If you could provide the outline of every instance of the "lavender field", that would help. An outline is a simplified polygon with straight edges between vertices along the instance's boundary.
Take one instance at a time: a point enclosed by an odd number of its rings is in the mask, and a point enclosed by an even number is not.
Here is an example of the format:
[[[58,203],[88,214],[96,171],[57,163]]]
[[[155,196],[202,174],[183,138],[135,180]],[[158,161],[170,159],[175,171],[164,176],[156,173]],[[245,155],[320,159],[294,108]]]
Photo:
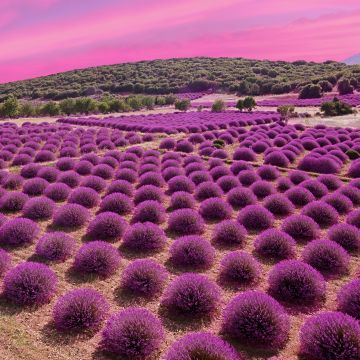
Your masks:
[[[276,113],[266,112],[243,113],[230,111],[221,113],[193,112],[105,118],[60,118],[57,123],[23,124],[5,123],[1,124],[0,177],[0,274],[1,278],[0,331],[5,335],[1,341],[17,359],[36,355],[32,351],[41,352],[42,358],[63,359],[160,359],[173,360],[298,359],[358,359],[360,354],[359,298],[360,294],[360,265],[358,259],[360,244],[360,161],[353,156],[360,151],[360,130],[350,128],[332,128],[321,125],[312,128],[301,125],[284,125]]]

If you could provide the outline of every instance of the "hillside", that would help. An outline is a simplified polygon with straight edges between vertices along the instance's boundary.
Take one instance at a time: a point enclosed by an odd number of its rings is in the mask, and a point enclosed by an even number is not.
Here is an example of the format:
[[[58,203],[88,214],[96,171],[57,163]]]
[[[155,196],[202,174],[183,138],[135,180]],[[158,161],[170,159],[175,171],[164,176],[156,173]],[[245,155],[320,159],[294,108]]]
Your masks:
[[[355,54],[357,55],[354,55],[350,57],[343,61],[348,65],[359,65],[360,63],[360,54]]]
[[[145,61],[82,69],[26,80],[3,84],[0,84],[0,96],[5,97],[11,93],[20,98],[29,97],[35,99],[40,98],[60,100],[65,98],[96,94],[104,91],[114,93],[136,93],[159,94],[175,93],[183,91],[202,91],[210,88],[234,92],[240,90],[241,93],[254,95],[275,93],[279,94],[291,91],[304,84],[325,79],[334,81],[342,75],[359,69],[340,63],[329,61],[322,63],[299,61],[294,62],[274,61],[263,61],[238,58],[191,58]]]

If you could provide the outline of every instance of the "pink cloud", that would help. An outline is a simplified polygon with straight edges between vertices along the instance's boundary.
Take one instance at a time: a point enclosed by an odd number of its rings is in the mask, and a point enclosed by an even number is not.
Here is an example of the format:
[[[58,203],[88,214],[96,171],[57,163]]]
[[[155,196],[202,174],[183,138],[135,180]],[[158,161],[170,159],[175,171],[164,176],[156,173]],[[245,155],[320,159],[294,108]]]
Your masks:
[[[284,0],[224,0],[220,2],[211,0],[185,0],[175,3],[163,0],[135,0],[131,2],[104,0],[101,8],[98,2],[92,0],[75,2],[77,7],[72,9],[75,4],[69,0],[37,0],[33,1],[11,0],[2,0],[0,8],[13,9],[16,4],[17,15],[30,22],[31,26],[21,26],[21,21],[7,30],[1,30],[2,19],[0,15],[0,82],[9,81],[83,67],[146,59],[174,57],[199,56],[235,56],[289,60],[302,59],[321,61],[327,59],[341,60],[348,56],[360,51],[358,47],[360,36],[360,5],[357,1],[347,0],[342,2],[327,0],[325,8],[322,0],[304,0],[300,2]],[[26,14],[21,14],[21,6],[25,2],[27,6],[38,7],[39,20],[26,18]],[[15,21],[5,17],[3,22]],[[80,18],[74,10],[82,12]],[[58,16],[62,9],[64,16]]]

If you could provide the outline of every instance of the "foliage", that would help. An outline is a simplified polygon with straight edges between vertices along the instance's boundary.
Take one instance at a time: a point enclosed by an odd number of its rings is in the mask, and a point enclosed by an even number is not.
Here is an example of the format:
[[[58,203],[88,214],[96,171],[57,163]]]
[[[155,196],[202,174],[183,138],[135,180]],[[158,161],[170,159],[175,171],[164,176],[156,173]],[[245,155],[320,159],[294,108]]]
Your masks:
[[[6,96],[12,94],[19,98],[42,98],[51,100],[61,100],[72,97],[89,96],[89,94],[116,94],[123,93],[168,94],[183,91],[204,91],[217,89],[236,91],[243,95],[251,95],[275,93],[286,93],[312,81],[322,81],[327,80],[334,84],[339,74],[350,78],[355,76],[355,67],[351,67],[335,62],[316,63],[312,62],[304,62],[262,61],[239,58],[212,58],[201,57],[197,58],[189,58],[147,61],[89,68],[81,70],[76,70],[33,79],[14,82],[0,85],[0,93]]]
[[[334,97],[333,101],[323,103],[321,107],[321,111],[324,112],[325,117],[326,116],[339,116],[343,115],[352,114],[354,113],[352,106],[341,101]]]
[[[223,100],[219,99],[217,101],[216,99],[212,105],[211,111],[214,112],[221,112],[225,110],[226,106]]]
[[[308,84],[302,88],[300,93],[299,95],[299,99],[303,99],[320,98],[322,94],[322,88],[318,85]]]
[[[175,109],[181,111],[187,111],[190,107],[191,105],[190,100],[186,99],[182,100],[177,100],[175,103]]]

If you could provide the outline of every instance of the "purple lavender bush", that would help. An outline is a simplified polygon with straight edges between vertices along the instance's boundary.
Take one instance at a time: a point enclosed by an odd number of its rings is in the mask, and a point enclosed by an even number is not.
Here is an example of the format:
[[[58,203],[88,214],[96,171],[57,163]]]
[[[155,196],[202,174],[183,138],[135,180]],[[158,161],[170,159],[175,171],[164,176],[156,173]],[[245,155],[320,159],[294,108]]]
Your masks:
[[[170,260],[172,264],[176,267],[180,268],[203,269],[207,269],[211,267],[214,261],[215,257],[215,250],[207,240],[195,235],[186,236],[177,238],[172,244],[169,251],[170,253]]]
[[[236,296],[227,306],[223,312],[222,333],[237,342],[243,345],[272,350],[277,350],[282,348],[286,344],[288,337],[290,325],[288,316],[279,303],[270,296],[259,291],[245,291]]]
[[[121,258],[119,253],[117,249],[111,245],[106,242],[102,241],[94,241],[83,245],[78,251],[75,257],[73,267],[73,271],[84,274],[93,274],[105,278],[109,277],[114,274],[117,270],[119,266]]]
[[[138,259],[129,264],[122,273],[121,284],[121,288],[133,296],[139,296],[148,298],[152,298],[161,293],[163,289],[168,276],[166,269],[155,260],[147,259]]]
[[[23,262],[13,268],[7,272],[3,281],[3,294],[8,301],[19,306],[39,306],[49,302],[55,294],[57,287],[57,278],[54,272],[47,266],[39,263],[31,262]]]
[[[337,296],[338,310],[355,318],[358,320],[360,319],[360,278],[351,281],[341,288]]]
[[[263,207],[259,205],[249,205],[244,208],[240,210],[239,215],[238,213],[237,221],[244,226],[247,230],[252,231],[262,231],[272,227],[274,221],[274,217],[268,210]]]
[[[86,224],[90,217],[89,211],[84,207],[80,205],[76,204],[66,204],[59,208],[55,213],[53,217],[53,225],[60,228],[71,229],[75,229],[80,228]]]
[[[360,326],[357,320],[345,314],[338,312],[324,312],[311,317],[305,322],[300,331],[300,354],[308,360],[326,360],[330,359],[343,360],[355,360],[359,359],[360,353]]]
[[[217,285],[206,277],[206,276],[193,273],[188,273],[179,276],[172,281],[166,289],[161,302],[161,306],[165,308],[167,312],[178,320],[182,317],[191,320],[210,317],[215,313],[218,308],[220,300],[220,290]]]
[[[249,254],[245,252],[241,251],[235,251],[227,254],[222,260],[220,265],[219,278],[220,282],[224,285],[239,289],[252,286],[256,284],[259,280],[261,273],[261,267],[259,263]]]
[[[0,244],[11,247],[17,247],[24,246],[32,244],[39,233],[40,229],[36,223],[29,219],[23,218],[13,218],[15,219],[10,219],[4,224],[0,228]]]
[[[107,323],[102,333],[101,348],[107,352],[123,359],[128,359],[141,360],[146,359],[153,355],[160,347],[165,337],[165,333],[161,321],[145,308],[137,308],[129,307],[111,316]]]
[[[201,234],[205,231],[205,226],[204,222],[198,212],[194,210],[190,209],[180,209],[171,213],[168,220],[168,230],[178,235],[192,235]]]
[[[297,260],[284,260],[274,266],[269,275],[269,293],[276,298],[276,299],[289,305],[313,306],[323,301],[325,297],[325,282],[323,276],[316,270],[307,264]]]
[[[232,220],[224,220],[215,226],[212,236],[212,242],[219,245],[224,246],[236,246],[241,248],[244,247],[247,234],[245,227],[241,225],[237,222]]]
[[[38,241],[36,245],[36,254],[43,259],[49,261],[53,261],[64,262],[74,254],[76,244],[75,239],[63,232],[50,232],[42,236]]]
[[[195,333],[191,333],[184,336],[171,345],[165,357],[166,360],[177,360],[200,359],[242,360],[242,358],[231,345],[226,342],[219,337],[206,332],[199,332]]]
[[[93,332],[98,330],[108,315],[109,305],[103,296],[96,290],[89,288],[78,288],[68,292],[58,299],[53,309],[53,318],[54,324],[57,330],[63,332]]]
[[[254,244],[255,252],[256,254],[265,259],[273,261],[276,261],[293,258],[295,256],[295,252],[296,244],[293,238],[285,232],[281,231],[277,229],[268,229],[260,234],[255,240]]]
[[[339,245],[335,242],[330,240],[314,240],[307,245],[304,249],[302,255],[304,261],[319,271],[324,275],[333,276],[338,276],[343,275],[347,273],[349,268],[349,262],[350,258],[346,251]]]

